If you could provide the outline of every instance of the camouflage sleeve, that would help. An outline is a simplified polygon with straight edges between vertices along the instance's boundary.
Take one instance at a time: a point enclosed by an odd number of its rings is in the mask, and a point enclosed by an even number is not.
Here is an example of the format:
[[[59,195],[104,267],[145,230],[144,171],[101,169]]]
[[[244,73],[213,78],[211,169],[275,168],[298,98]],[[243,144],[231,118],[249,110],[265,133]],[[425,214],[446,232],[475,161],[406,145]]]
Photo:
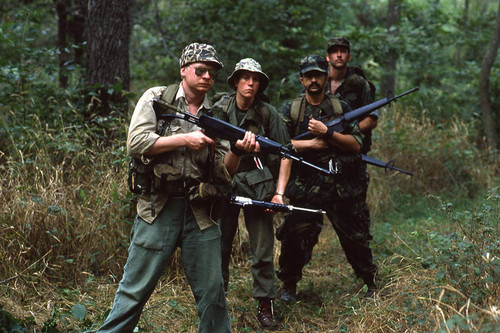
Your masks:
[[[374,102],[374,97],[372,93],[370,85],[367,80],[364,80],[364,86],[362,90],[361,97],[361,101],[363,106]],[[378,119],[378,112],[376,109],[375,111],[369,114],[369,116]]]
[[[358,120],[353,120],[355,121],[350,122],[346,128],[345,129],[345,134],[349,134],[353,136],[360,145],[362,150],[363,146],[363,143],[364,135],[362,134],[360,129]],[[352,111],[351,110],[350,106],[346,103],[347,102],[341,101],[342,108],[344,114],[350,111]]]

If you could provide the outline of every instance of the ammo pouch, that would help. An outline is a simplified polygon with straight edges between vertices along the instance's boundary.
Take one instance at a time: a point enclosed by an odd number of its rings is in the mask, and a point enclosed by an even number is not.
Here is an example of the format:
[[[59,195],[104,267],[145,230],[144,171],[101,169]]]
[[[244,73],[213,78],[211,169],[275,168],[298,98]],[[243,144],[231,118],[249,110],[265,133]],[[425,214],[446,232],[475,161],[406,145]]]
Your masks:
[[[154,190],[158,193],[163,193],[171,195],[174,194],[184,194],[184,186],[181,171],[168,164],[161,164],[159,163],[154,165],[153,171],[154,175]]]
[[[150,194],[153,181],[153,163],[144,164],[140,159],[131,158],[129,163],[128,182],[128,186],[130,191],[135,194]]]
[[[233,179],[232,185],[234,194],[251,198],[255,200],[269,200],[273,197],[275,190],[275,182],[272,174],[270,170],[266,165],[261,169],[254,169],[250,171],[237,173]]]

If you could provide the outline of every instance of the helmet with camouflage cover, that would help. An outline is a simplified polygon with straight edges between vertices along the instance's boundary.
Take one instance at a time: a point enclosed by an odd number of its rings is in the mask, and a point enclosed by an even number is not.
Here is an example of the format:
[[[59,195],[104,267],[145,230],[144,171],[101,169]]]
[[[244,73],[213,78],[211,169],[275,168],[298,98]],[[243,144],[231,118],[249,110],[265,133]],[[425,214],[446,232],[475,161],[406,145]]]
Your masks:
[[[350,53],[350,44],[348,40],[346,38],[342,37],[335,37],[330,39],[327,45],[327,53],[330,53],[331,49],[336,46],[345,47]]]
[[[239,77],[238,72],[245,70],[251,72],[260,74],[261,78],[259,88],[259,92],[262,93],[267,87],[270,80],[268,76],[262,71],[261,66],[258,62],[251,58],[244,58],[237,63],[233,72],[228,78],[227,81],[230,87],[234,89],[235,87],[235,80]]]
[[[217,56],[216,51],[211,45],[200,43],[191,43],[184,48],[180,57],[179,62],[181,68],[192,63],[199,62],[210,62],[215,64],[219,69],[223,67],[223,63],[219,59]]]
[[[318,71],[322,72],[326,74],[328,73],[328,63],[324,57],[316,55],[311,55],[304,57],[300,62],[300,75],[302,75],[307,72],[312,71]]]

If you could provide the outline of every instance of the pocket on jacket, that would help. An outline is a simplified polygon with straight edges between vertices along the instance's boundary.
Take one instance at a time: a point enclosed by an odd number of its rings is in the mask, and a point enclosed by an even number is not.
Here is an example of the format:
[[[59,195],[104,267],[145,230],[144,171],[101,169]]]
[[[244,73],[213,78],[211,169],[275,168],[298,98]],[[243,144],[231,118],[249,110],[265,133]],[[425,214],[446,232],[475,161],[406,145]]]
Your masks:
[[[233,193],[239,195],[245,196],[257,200],[267,200],[271,199],[275,191],[275,182],[270,170],[267,166],[262,169],[256,169],[236,175],[233,180]]]

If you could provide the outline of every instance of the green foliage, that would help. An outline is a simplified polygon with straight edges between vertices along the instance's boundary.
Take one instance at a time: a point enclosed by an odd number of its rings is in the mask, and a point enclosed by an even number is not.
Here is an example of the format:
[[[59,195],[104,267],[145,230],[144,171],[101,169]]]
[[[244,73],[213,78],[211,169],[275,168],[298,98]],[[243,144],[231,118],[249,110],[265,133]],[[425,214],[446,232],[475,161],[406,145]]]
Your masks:
[[[500,188],[496,187],[490,190],[486,199],[474,209],[461,212],[456,212],[452,203],[441,202],[441,209],[450,223],[458,226],[458,230],[445,234],[430,232],[429,237],[429,243],[432,254],[432,260],[437,268],[437,280],[448,282],[477,304],[484,304],[489,299],[498,299],[499,295],[495,295],[494,285],[500,283],[500,245],[498,238],[500,231]]]
[[[186,44],[195,41],[213,43],[225,64],[216,82],[216,90],[228,90],[226,79],[241,58],[254,57],[272,79],[268,92],[277,107],[300,91],[297,66],[300,58],[311,53],[323,54],[327,39],[335,35],[345,35],[352,41],[354,64],[362,65],[372,82],[378,83],[385,69],[382,64],[389,49],[398,50],[397,93],[419,84],[420,91],[397,102],[392,111],[383,111],[374,137],[373,156],[385,160],[396,159],[396,166],[415,172],[414,178],[370,168],[371,177],[370,193],[375,239],[373,246],[388,295],[371,306],[364,303],[356,289],[361,288],[346,267],[340,247],[331,241],[317,251],[307,271],[309,281],[300,286],[304,301],[295,306],[276,305],[284,326],[291,331],[331,329],[336,321],[339,332],[428,331],[474,330],[482,322],[482,332],[494,331],[492,302],[499,297],[498,189],[492,189],[486,200],[472,208],[471,203],[484,188],[495,184],[499,163],[497,155],[491,156],[481,149],[481,124],[474,115],[478,113],[477,92],[479,65],[491,35],[495,1],[472,1],[467,19],[458,8],[464,1],[401,1],[401,20],[389,35],[385,28],[386,1],[308,2],[276,0],[240,1],[134,1],[131,53],[132,91],[139,96],[147,87],[179,81],[178,55]],[[2,199],[0,206],[0,248],[1,296],[12,306],[18,305],[38,316],[19,320],[0,308],[0,331],[26,332],[32,327],[45,332],[91,329],[105,319],[124,264],[136,198],[126,190],[125,179],[128,158],[124,147],[128,115],[116,112],[103,116],[95,112],[99,87],[83,87],[83,68],[68,66],[69,88],[59,89],[53,2],[38,0],[0,7],[0,54],[0,184]],[[162,332],[173,317],[181,331],[196,329],[196,313],[182,276],[177,276],[162,283],[163,295],[144,312],[143,328]],[[233,325],[244,331],[255,331],[254,304],[248,301],[251,288],[247,248],[244,241],[234,255],[243,268],[236,271],[229,293]],[[493,107],[500,105],[500,76],[491,75]],[[441,195],[442,215],[436,216],[432,198],[424,194]],[[117,85],[109,93],[120,92],[133,104],[137,99]],[[463,310],[468,301],[481,310],[465,315]],[[94,97],[89,105],[83,104],[83,91]],[[45,304],[36,309],[28,307],[39,300]],[[456,212],[457,203],[465,203],[467,208]],[[440,314],[435,304],[447,304]],[[499,72],[498,61],[491,73]]]
[[[10,333],[23,333],[28,332],[28,328],[27,328],[23,325],[22,325],[21,321],[15,318],[9,313],[7,311],[3,310],[2,306],[0,304],[0,330],[1,332]]]
[[[154,18],[136,24],[131,43],[142,47],[131,49],[138,54],[132,59],[142,59],[153,56],[153,63],[149,65],[139,63],[138,81],[148,80],[164,84],[179,80],[178,64],[177,60],[184,46],[192,42],[206,42],[215,46],[225,66],[217,79],[215,89],[220,90],[228,90],[226,79],[232,72],[236,63],[242,58],[251,57],[260,62],[265,72],[270,76],[271,82],[267,92],[273,100],[289,99],[300,91],[298,77],[298,64],[301,58],[310,53],[324,54],[323,21],[322,12],[316,9],[322,7],[322,2],[315,0],[311,2],[274,0],[242,1],[219,0],[215,1],[194,1],[187,7],[183,1],[159,2],[160,8],[150,7],[148,16]]]

